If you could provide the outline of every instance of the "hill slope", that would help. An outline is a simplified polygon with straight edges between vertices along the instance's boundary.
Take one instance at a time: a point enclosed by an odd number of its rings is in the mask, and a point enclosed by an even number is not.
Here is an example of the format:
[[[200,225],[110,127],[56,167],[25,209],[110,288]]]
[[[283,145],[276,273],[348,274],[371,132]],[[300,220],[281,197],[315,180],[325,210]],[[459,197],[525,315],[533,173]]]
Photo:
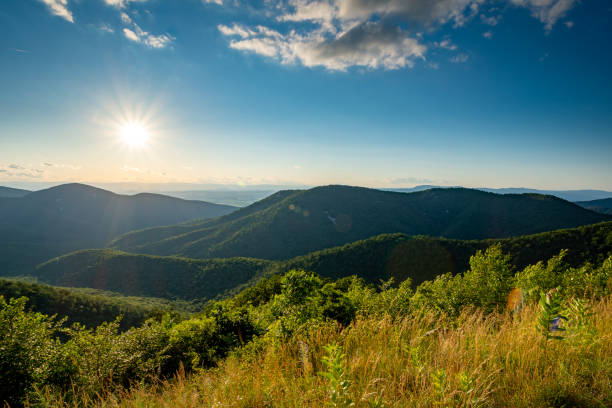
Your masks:
[[[270,261],[241,258],[203,260],[171,257],[162,257],[132,254],[111,250],[82,250],[50,260],[38,266],[36,272],[36,277],[45,282],[55,285],[77,287],[88,287],[122,293],[128,295],[188,299],[211,299],[246,282],[256,278],[271,265]]]
[[[119,315],[123,315],[120,327],[125,330],[143,323],[155,309],[168,309],[170,304],[166,301],[151,299],[143,300],[136,298],[128,298],[117,296],[110,297],[104,294],[88,294],[74,289],[49,286],[44,284],[5,279],[0,279],[0,295],[7,299],[28,296],[28,309],[49,315],[69,316],[68,324],[78,322],[89,327],[95,327],[104,322],[114,321]]]
[[[595,213],[555,197],[529,194],[517,195],[502,195],[467,189],[435,189],[411,193],[400,193],[345,186],[326,186],[303,191],[283,191],[231,214],[217,219],[180,226],[153,228],[124,235],[110,243],[111,247],[127,251],[159,255],[177,255],[195,258],[227,257],[240,256],[281,260],[371,237],[378,234],[399,232],[411,235],[424,235],[460,239],[500,238],[530,234],[562,228],[569,228],[608,220],[612,217]]]
[[[0,198],[17,198],[22,197],[30,193],[32,193],[31,192],[27,190],[19,189],[8,187],[0,186]]]
[[[0,198],[0,274],[21,273],[41,262],[54,256],[78,249],[100,247],[117,235],[132,230],[153,226],[174,224],[191,220],[215,217],[227,214],[235,210],[233,207],[196,201],[188,201],[155,194],[140,194],[132,196],[117,195],[108,191],[80,184],[68,184],[34,192],[20,198]]]
[[[561,249],[570,249],[565,261],[571,266],[579,266],[586,262],[599,263],[612,253],[612,221],[578,228],[560,230],[515,238],[498,240],[455,240],[419,236],[413,237],[401,233],[381,235],[342,246],[312,253],[286,261],[268,261],[240,258],[198,260],[194,259],[129,254],[110,250],[93,250],[81,251],[57,258],[38,266],[36,273],[38,278],[50,283],[66,286],[92,287],[134,295],[206,300],[251,286],[261,278],[295,269],[303,269],[330,278],[340,278],[356,274],[372,284],[393,277],[398,282],[410,277],[417,284],[446,272],[462,272],[468,269],[470,255],[500,241],[503,251],[511,255],[513,265],[520,268],[558,254]]]
[[[612,198],[607,198],[605,199],[601,199],[597,200],[587,201],[575,202],[584,208],[597,212],[604,214],[612,215]]]

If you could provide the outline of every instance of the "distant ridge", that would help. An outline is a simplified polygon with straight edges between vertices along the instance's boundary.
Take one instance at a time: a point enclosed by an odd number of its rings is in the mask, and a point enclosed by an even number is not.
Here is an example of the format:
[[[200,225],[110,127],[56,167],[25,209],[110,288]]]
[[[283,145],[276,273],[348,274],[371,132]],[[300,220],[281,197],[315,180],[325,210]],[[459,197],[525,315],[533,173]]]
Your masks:
[[[526,188],[492,188],[480,187],[474,189],[499,194],[539,194],[555,196],[571,202],[583,201],[587,201],[612,197],[612,192],[601,190],[588,189],[576,190],[546,190]],[[387,191],[404,192],[415,192],[422,191],[434,188],[463,188],[459,186],[449,187],[430,185],[422,185],[409,188],[398,188],[382,189]]]
[[[108,246],[125,251],[158,255],[176,255],[194,258],[209,258],[242,256],[266,259],[287,259],[314,251],[341,245],[380,234],[401,232],[410,235],[424,235],[460,239],[505,238],[595,223],[612,219],[609,215],[598,214],[556,197],[535,194],[503,195],[462,188],[432,189],[408,194],[345,186],[324,186],[306,190],[292,190],[279,192],[263,200],[221,218],[179,226],[152,228],[123,235],[111,242]]]
[[[26,190],[20,189],[2,186],[0,186],[0,198],[20,198],[32,192],[28,190]]]
[[[593,211],[599,212],[599,213],[612,215],[612,198],[608,198],[604,199],[588,201],[576,202],[576,204]]]
[[[235,211],[234,207],[198,201],[189,201],[156,194],[139,194],[132,196],[119,195],[105,190],[81,184],[67,184],[30,193],[20,198],[0,198],[0,274],[6,275],[24,272],[44,260],[73,250],[103,246],[106,242],[119,234],[135,229],[178,223],[221,216]]]

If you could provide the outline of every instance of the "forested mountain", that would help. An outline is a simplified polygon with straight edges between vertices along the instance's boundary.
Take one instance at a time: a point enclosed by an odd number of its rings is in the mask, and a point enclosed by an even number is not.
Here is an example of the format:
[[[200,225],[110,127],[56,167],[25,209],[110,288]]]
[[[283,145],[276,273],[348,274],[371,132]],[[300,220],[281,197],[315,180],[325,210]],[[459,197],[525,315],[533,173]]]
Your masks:
[[[17,198],[22,197],[30,193],[30,191],[26,190],[13,188],[9,187],[0,186],[0,198]]]
[[[284,191],[221,218],[180,226],[154,228],[128,233],[111,242],[110,247],[127,251],[159,255],[177,255],[195,258],[227,257],[240,256],[281,260],[371,237],[379,234],[400,232],[410,235],[424,235],[460,239],[502,238],[530,234],[562,228],[570,228],[612,219],[609,215],[598,214],[556,197],[531,194],[501,195],[463,188],[435,189],[411,193],[400,193],[348,186],[326,186],[303,191]]]
[[[131,254],[112,250],[82,250],[47,261],[36,268],[36,277],[44,282],[60,286],[87,287],[122,293],[128,295],[188,299],[210,299],[258,277],[273,263],[269,261],[244,258],[214,259],[192,259],[172,257],[163,257]]]
[[[130,298],[116,296],[112,297],[101,293],[92,294],[69,288],[54,287],[44,284],[5,279],[0,279],[0,295],[6,300],[23,296],[28,298],[27,306],[30,310],[50,315],[68,316],[67,324],[78,322],[89,327],[95,327],[104,322],[113,322],[118,316],[122,316],[120,327],[124,330],[140,325],[157,310],[170,310],[169,302],[150,298],[146,299]]]
[[[52,257],[78,249],[100,247],[117,235],[131,230],[154,226],[174,224],[197,219],[203,219],[220,216],[234,211],[235,207],[196,201],[188,201],[156,194],[139,194],[132,196],[119,195],[108,191],[81,184],[68,184],[30,193],[20,198],[0,198],[0,274],[24,273],[37,264]]]
[[[381,235],[342,246],[312,253],[286,261],[270,261],[242,258],[212,259],[193,259],[130,254],[111,250],[84,250],[54,259],[39,266],[36,272],[38,278],[49,283],[65,286],[90,287],[141,296],[172,297],[187,299],[210,299],[252,285],[262,277],[286,272],[292,269],[303,269],[330,278],[340,278],[356,274],[372,284],[394,277],[396,283],[410,277],[416,284],[447,272],[463,272],[469,267],[469,258],[476,252],[500,241],[503,250],[511,256],[512,263],[517,269],[551,257],[566,249],[570,249],[565,259],[570,266],[577,266],[586,262],[599,263],[612,253],[612,221],[593,225],[501,240],[455,240],[420,236],[412,237],[401,233]]]
[[[604,199],[600,199],[598,200],[586,201],[577,202],[575,203],[587,209],[604,214],[612,215],[612,198],[608,198]]]

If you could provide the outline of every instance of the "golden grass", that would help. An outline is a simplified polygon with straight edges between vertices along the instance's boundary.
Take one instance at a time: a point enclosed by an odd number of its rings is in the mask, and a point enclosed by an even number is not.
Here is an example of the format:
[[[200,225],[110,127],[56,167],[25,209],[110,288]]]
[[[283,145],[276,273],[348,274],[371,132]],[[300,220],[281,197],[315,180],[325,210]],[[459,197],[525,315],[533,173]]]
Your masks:
[[[343,330],[331,325],[319,327],[288,342],[275,345],[270,342],[228,358],[217,368],[188,376],[181,374],[171,381],[152,386],[137,387],[121,395],[106,395],[95,403],[104,407],[321,407],[329,404],[329,388],[326,379],[320,375],[325,344],[339,343],[346,355],[344,365],[351,382],[350,395],[356,407],[592,407],[612,407],[612,306],[609,298],[593,304],[593,326],[597,331],[592,337],[570,336],[564,341],[552,341],[545,347],[542,335],[535,330],[536,306],[527,307],[519,315],[503,314],[484,315],[478,311],[467,311],[453,324],[427,313],[419,317],[395,321],[391,318],[361,318]],[[50,398],[49,406],[62,405],[61,401]],[[85,400],[82,405],[91,405],[95,401]]]

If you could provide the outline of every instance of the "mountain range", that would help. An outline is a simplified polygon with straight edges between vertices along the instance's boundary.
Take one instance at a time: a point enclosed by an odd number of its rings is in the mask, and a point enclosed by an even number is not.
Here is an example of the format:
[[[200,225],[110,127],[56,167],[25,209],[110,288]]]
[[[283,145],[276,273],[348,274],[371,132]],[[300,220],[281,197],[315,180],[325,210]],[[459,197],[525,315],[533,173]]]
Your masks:
[[[221,216],[233,212],[235,207],[198,201],[189,201],[156,194],[139,194],[132,196],[119,195],[108,191],[81,184],[67,184],[47,189],[29,193],[20,197],[0,198],[0,273],[5,275],[19,273],[49,258],[78,249],[102,247],[113,237],[131,230]]]
[[[384,234],[341,246],[314,252],[285,261],[272,261],[248,258],[195,259],[132,254],[108,249],[88,250],[79,251],[50,260],[38,266],[34,274],[37,279],[54,285],[95,288],[130,295],[192,300],[206,300],[237,292],[241,289],[251,286],[264,277],[281,274],[295,268],[315,272],[323,277],[336,279],[355,275],[375,284],[393,277],[397,283],[409,278],[416,284],[447,272],[459,273],[468,269],[470,256],[499,242],[504,252],[510,254],[512,264],[518,269],[556,255],[563,249],[569,249],[565,259],[569,266],[579,266],[587,262],[599,264],[612,252],[612,221],[570,229],[565,229],[508,239],[458,240],[420,236],[415,237],[400,233]]]
[[[583,207],[600,213],[612,215],[612,198],[607,198],[605,199],[587,201],[577,202],[575,203]]]
[[[610,220],[612,216],[596,213],[556,197],[532,194],[497,194],[462,188],[434,189],[411,193],[402,193],[347,186],[325,186],[311,189],[282,191],[256,203],[219,218],[182,225],[152,228],[127,233],[113,240],[108,246],[122,251],[158,255],[174,255],[195,258],[222,258],[239,256],[275,260],[288,259],[293,257],[386,233],[403,233],[409,235],[424,235],[457,239],[504,238],[584,225]]]
[[[548,190],[519,187],[515,188],[494,188],[478,187],[477,190],[478,190],[500,194],[538,194],[555,196],[571,202],[598,200],[612,197],[612,192],[603,190],[588,189],[574,190]],[[396,188],[384,189],[388,191],[403,192],[415,192],[422,191],[434,188],[461,188],[461,186],[447,187],[432,185],[421,185],[409,188]]]

